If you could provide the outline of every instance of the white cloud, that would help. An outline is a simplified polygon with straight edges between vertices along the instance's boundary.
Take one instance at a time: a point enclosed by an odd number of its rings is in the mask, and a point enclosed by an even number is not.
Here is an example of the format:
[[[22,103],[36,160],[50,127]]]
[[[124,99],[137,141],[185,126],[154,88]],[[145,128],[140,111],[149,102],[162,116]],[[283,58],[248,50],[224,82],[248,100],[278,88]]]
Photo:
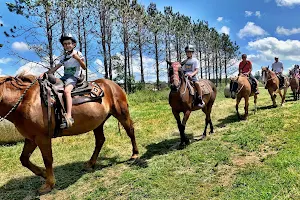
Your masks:
[[[0,58],[0,64],[5,64],[11,61],[13,59],[9,58]]]
[[[258,59],[263,60],[273,60],[274,56],[279,56],[280,60],[300,61],[300,41],[298,40],[278,40],[277,38],[273,37],[266,37],[266,38],[255,40],[257,41],[249,42],[247,47],[251,50],[255,50],[259,52],[260,58]]]
[[[28,45],[29,44],[27,44],[23,42],[15,42],[12,44],[12,48],[15,50],[20,51],[30,51],[30,49]]]
[[[259,19],[261,16],[261,15],[260,11],[256,11],[255,13],[255,17],[256,15]]]
[[[19,68],[16,72],[15,75],[20,74],[29,75],[33,75],[38,76],[43,73],[47,71],[48,69],[44,67],[43,68],[44,63],[39,63],[29,62]]]
[[[217,21],[219,21],[219,22],[223,20],[223,17],[219,17],[218,16]]]
[[[239,30],[238,36],[241,38],[247,37],[262,36],[267,35],[267,32],[264,30],[259,26],[255,25],[255,23],[251,22],[247,22],[247,23],[244,27],[244,28]]]
[[[1,67],[0,70],[0,76],[2,72],[2,71]]]
[[[300,5],[300,0],[276,0],[277,6],[283,6],[290,7],[296,5]]]
[[[223,26],[220,31],[221,33],[225,33],[225,34],[229,35],[230,31],[230,28],[226,26]]]
[[[245,17],[249,17],[252,16],[253,12],[251,11],[245,11]]]
[[[289,35],[296,34],[300,33],[300,28],[285,29],[284,27],[278,27],[277,26],[276,31],[277,34],[289,36]]]

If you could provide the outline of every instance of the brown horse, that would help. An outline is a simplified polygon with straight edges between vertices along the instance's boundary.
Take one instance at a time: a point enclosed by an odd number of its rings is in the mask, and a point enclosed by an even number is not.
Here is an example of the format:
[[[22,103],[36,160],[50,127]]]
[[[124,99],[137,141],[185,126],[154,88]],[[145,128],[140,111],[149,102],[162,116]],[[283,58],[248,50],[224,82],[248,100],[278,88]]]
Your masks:
[[[285,98],[289,84],[287,78],[284,78],[284,87],[280,88],[279,87],[279,83],[280,83],[279,79],[276,74],[276,73],[270,70],[269,67],[262,67],[262,80],[265,85],[265,88],[269,90],[268,91],[272,100],[273,104],[273,107],[276,107],[277,105],[275,100],[276,96],[276,92],[277,94],[278,92],[281,97],[282,101],[281,100],[281,105],[283,105],[285,101]],[[282,95],[281,90],[284,89],[284,93]]]
[[[257,108],[256,104],[257,102],[257,95],[251,88],[251,86],[249,82],[248,77],[242,74],[237,77],[233,78],[232,77],[230,84],[231,96],[234,100],[236,97],[236,111],[239,119],[242,119],[242,118],[239,113],[238,108],[240,102],[243,97],[245,101],[245,108],[244,106],[245,113],[243,120],[244,119],[247,119],[248,115],[249,103],[249,98],[250,96],[254,96],[255,112],[256,112]]]
[[[180,148],[184,147],[184,146],[189,144],[189,140],[185,134],[185,129],[186,123],[189,117],[191,112],[202,108],[193,105],[194,100],[194,96],[192,96],[189,92],[187,83],[188,79],[186,78],[179,62],[171,62],[167,61],[170,66],[171,66],[168,71],[168,75],[170,79],[170,84],[171,90],[169,96],[169,104],[172,108],[172,112],[177,122],[178,127],[180,134],[181,139]],[[216,97],[217,90],[215,86],[211,81],[207,80],[201,80],[201,83],[205,84],[209,88],[211,92],[203,95],[203,101],[205,102],[205,106],[202,109],[206,116],[205,121],[205,126],[204,131],[200,139],[206,138],[206,132],[208,124],[210,124],[210,132],[208,133],[213,133],[213,125],[211,119],[211,113],[212,107]],[[181,112],[185,113],[183,119],[181,122],[180,115]]]
[[[40,87],[34,76],[13,77],[0,77],[0,116],[4,116],[15,125],[18,130],[25,138],[24,148],[20,158],[21,163],[35,174],[46,179],[46,181],[38,191],[42,194],[51,191],[55,184],[55,179],[53,171],[53,163],[51,139],[52,135],[48,133],[48,127],[47,108],[42,102],[40,96]],[[97,102],[91,102],[73,106],[72,112],[75,122],[73,126],[63,131],[62,136],[78,135],[93,130],[95,138],[95,148],[93,154],[90,159],[86,164],[86,168],[94,168],[98,155],[105,141],[105,137],[103,131],[104,122],[112,115],[122,124],[131,140],[133,151],[131,158],[133,159],[138,157],[138,150],[135,138],[133,123],[130,117],[126,95],[124,91],[116,84],[109,80],[99,79],[95,81],[104,91],[104,96],[101,103]],[[38,167],[29,160],[30,156],[37,146],[40,149],[46,169]],[[52,121],[54,122],[54,111],[52,108]],[[54,131],[55,123],[52,123],[52,129]],[[11,113],[13,107],[17,108]],[[25,94],[23,99],[21,94]]]
[[[291,70],[289,72],[289,77],[290,77],[289,81],[291,89],[293,93],[293,95],[295,102],[297,99],[298,101],[300,97],[299,84],[299,79],[295,73]]]

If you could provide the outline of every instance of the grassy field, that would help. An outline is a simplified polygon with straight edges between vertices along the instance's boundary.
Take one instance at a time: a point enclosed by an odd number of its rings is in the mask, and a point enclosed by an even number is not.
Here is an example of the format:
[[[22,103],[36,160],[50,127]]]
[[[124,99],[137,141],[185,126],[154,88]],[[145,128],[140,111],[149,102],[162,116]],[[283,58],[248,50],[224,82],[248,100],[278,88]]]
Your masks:
[[[56,187],[51,193],[38,197],[35,190],[44,182],[41,178],[35,176],[28,170],[22,167],[19,158],[23,146],[22,141],[14,145],[0,146],[0,199],[143,199],[256,199],[300,199],[300,125],[299,120],[300,106],[299,102],[289,101],[293,98],[288,95],[288,102],[282,107],[270,108],[271,102],[270,97],[262,87],[258,100],[258,112],[253,114],[254,104],[251,96],[249,117],[248,121],[238,121],[235,112],[235,100],[223,98],[223,91],[219,92],[217,99],[213,108],[212,119],[215,126],[215,134],[209,136],[203,141],[193,142],[183,150],[176,150],[179,140],[179,135],[176,124],[168,104],[168,91],[154,92],[140,92],[129,95],[130,109],[135,126],[135,131],[141,158],[134,162],[127,161],[131,155],[131,143],[124,130],[119,133],[116,120],[112,118],[106,123],[105,128],[106,141],[100,154],[95,171],[88,172],[82,171],[84,162],[90,158],[94,147],[93,133],[89,133],[78,136],[53,139],[54,169],[57,181]],[[201,135],[204,127],[204,115],[201,110],[192,113],[187,125],[186,132],[191,139],[195,136]],[[38,149],[33,154],[31,160],[35,163],[44,166]],[[243,112],[243,101],[239,109]]]

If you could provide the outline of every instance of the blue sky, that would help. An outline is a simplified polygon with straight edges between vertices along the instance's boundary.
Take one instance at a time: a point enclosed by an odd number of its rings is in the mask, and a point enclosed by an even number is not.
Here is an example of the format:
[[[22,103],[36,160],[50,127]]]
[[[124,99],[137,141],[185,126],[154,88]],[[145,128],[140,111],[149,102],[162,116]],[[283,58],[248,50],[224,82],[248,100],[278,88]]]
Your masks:
[[[194,21],[198,19],[208,21],[209,25],[216,28],[220,32],[224,32],[230,35],[231,39],[236,42],[240,47],[240,52],[248,54],[249,59],[253,62],[254,71],[259,70],[261,66],[271,65],[275,56],[279,56],[279,60],[283,62],[286,71],[294,64],[300,64],[300,0],[253,0],[249,1],[243,0],[153,0],[138,0],[141,4],[148,6],[150,2],[156,3],[159,10],[163,11],[164,6],[172,6],[174,12],[179,12],[188,16],[191,16]],[[23,37],[17,37],[0,50],[0,75],[14,75],[19,68],[26,63],[20,62],[19,59],[11,55],[12,50],[16,52],[30,60],[39,61],[38,57],[27,49]],[[27,23],[26,19],[21,16],[9,13],[3,0],[0,0],[0,15],[3,15],[0,19],[5,26],[0,28],[0,43],[7,40],[2,33],[8,27],[17,23],[18,25]],[[149,63],[146,63],[150,69],[154,60],[148,59]]]

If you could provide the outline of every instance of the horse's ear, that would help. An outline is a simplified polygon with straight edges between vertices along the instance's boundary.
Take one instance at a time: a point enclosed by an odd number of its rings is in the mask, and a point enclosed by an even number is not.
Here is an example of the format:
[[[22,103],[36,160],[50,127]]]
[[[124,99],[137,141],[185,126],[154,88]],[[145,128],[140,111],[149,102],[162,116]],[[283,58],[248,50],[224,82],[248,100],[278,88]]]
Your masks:
[[[170,61],[166,60],[166,63],[171,66],[172,64]]]

